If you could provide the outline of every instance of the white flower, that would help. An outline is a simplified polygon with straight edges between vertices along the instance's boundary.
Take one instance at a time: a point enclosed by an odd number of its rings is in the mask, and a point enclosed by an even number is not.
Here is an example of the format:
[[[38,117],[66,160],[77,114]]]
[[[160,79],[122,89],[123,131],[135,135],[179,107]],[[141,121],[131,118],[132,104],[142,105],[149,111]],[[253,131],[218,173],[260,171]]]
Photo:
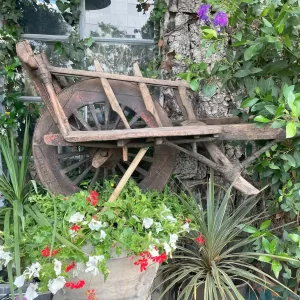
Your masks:
[[[100,242],[104,241],[104,240],[106,236],[106,235],[105,231],[101,230],[100,233]]]
[[[170,253],[171,253],[172,250],[170,246],[167,242],[164,242],[163,246],[164,244],[164,249],[167,255]]]
[[[132,218],[136,220],[138,222],[140,222],[140,220],[137,216],[133,215]]]
[[[80,214],[82,213],[76,212],[75,214],[70,217],[69,222],[71,223],[75,223],[73,224],[77,223],[82,222],[84,218],[84,215]]]
[[[178,235],[176,234],[170,234],[170,244],[173,249],[176,249],[176,243],[178,239]]]
[[[151,227],[153,223],[153,219],[151,218],[146,217],[145,219],[144,217],[143,223],[143,227],[144,225],[145,229],[149,229]]]
[[[149,250],[149,252],[153,258],[154,257],[159,256],[159,253],[156,247],[152,245],[150,245]]]
[[[164,219],[171,222],[172,223],[174,223],[178,220],[171,215],[169,215],[164,218]]]
[[[9,252],[4,251],[4,247],[2,246],[0,246],[0,259],[4,260],[5,262],[4,261],[4,266],[8,266],[7,265],[9,262],[10,261],[12,260],[11,253]]]
[[[23,273],[23,275],[16,277],[14,283],[17,288],[19,288],[23,286],[25,282],[25,276]]]
[[[91,256],[90,255],[89,260],[86,264],[87,268],[85,271],[86,272],[90,272],[95,276],[99,274],[100,273],[98,267],[98,263],[104,260],[104,256],[102,255],[98,256]]]
[[[28,300],[32,300],[38,297],[38,295],[36,291],[38,287],[38,283],[32,284],[34,283],[30,283],[30,284],[27,289],[25,295],[26,299]]]
[[[62,262],[57,260],[58,259],[54,259],[54,270],[57,276],[61,274]]]
[[[70,233],[71,238],[75,238],[77,236],[77,232],[73,231],[74,230],[69,230],[69,235]]]
[[[159,232],[163,231],[163,230],[162,226],[160,222],[155,222],[156,230],[157,235]]]
[[[31,267],[27,267],[27,268],[24,272],[23,274],[26,275],[28,275],[29,279],[33,277],[39,277],[39,271],[41,270],[41,266],[38,262],[31,264]]]
[[[91,230],[95,230],[98,231],[102,226],[103,228],[103,225],[101,221],[98,221],[94,219],[92,219],[90,223],[88,225]]]
[[[63,276],[59,276],[55,279],[53,279],[49,280],[48,284],[48,288],[51,293],[56,294],[57,292],[58,291],[63,288],[66,282],[65,278]]]
[[[182,229],[185,231],[190,232],[189,223],[184,223],[186,224],[182,225]]]

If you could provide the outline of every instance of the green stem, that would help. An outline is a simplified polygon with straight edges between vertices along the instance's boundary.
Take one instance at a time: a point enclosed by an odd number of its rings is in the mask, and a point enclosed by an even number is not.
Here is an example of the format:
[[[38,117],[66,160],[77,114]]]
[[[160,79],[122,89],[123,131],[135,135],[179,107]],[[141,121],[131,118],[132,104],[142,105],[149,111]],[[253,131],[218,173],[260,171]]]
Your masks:
[[[18,205],[18,200],[15,200],[13,204],[13,211],[14,231],[14,240],[15,260],[16,274],[17,276],[21,276],[21,271],[20,254],[19,235],[19,224]],[[18,292],[20,300],[23,300],[22,293],[22,289],[20,288],[19,287]]]

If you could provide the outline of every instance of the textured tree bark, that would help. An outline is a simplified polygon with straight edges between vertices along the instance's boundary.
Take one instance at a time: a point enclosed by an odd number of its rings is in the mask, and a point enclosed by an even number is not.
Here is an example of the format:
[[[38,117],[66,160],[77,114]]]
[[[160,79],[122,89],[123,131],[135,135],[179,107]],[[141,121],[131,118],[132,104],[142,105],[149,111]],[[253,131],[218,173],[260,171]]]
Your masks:
[[[198,62],[202,61],[207,63],[210,69],[213,67],[215,61],[221,59],[225,54],[225,49],[219,49],[217,53],[207,58],[206,55],[207,48],[202,47],[202,41],[200,35],[200,23],[197,16],[197,10],[201,4],[201,0],[166,0],[168,7],[162,26],[161,33],[164,43],[164,51],[165,59],[162,64],[164,77],[168,78],[182,72],[186,71],[187,67],[184,60],[188,59]],[[197,118],[214,117],[223,117],[230,116],[230,109],[235,107],[234,100],[234,96],[225,91],[220,89],[221,85],[219,85],[216,94],[211,97],[204,96],[200,91],[199,93],[189,92],[188,98],[191,102]],[[205,178],[207,174],[207,168],[200,163],[184,154],[180,153],[178,156],[178,161],[175,172],[181,179],[193,179],[197,180]],[[163,96],[164,105],[170,117],[174,120],[179,120],[183,117],[175,100],[174,94],[171,89],[167,88],[163,90]],[[236,161],[244,155],[239,148],[224,144],[223,150],[231,161]],[[174,59],[176,55],[180,55],[184,59],[178,60]]]

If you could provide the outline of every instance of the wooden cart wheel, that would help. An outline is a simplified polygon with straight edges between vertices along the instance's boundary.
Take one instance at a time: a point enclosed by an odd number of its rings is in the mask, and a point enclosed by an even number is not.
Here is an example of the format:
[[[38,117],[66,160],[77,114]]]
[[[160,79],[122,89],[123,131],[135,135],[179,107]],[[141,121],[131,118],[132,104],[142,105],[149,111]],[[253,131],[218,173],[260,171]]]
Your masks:
[[[111,176],[123,174],[139,149],[137,148],[128,149],[129,162],[122,162],[122,148],[113,147],[109,148],[87,147],[77,145],[71,146],[52,146],[44,144],[44,135],[59,132],[49,112],[45,108],[36,126],[33,139],[33,155],[38,176],[46,188],[53,193],[67,195],[79,191],[78,183],[86,180],[91,188],[95,182],[107,179]],[[111,110],[99,79],[90,79],[81,81],[63,90],[58,96],[60,102],[71,125],[73,130],[89,131],[94,130],[111,130],[125,128],[123,121]],[[143,160],[132,176],[138,182],[141,188],[162,190],[170,178],[175,164],[176,150],[161,145],[150,148]],[[156,122],[152,115],[148,113],[144,105],[138,86],[129,82],[110,81],[111,86],[122,108],[127,120],[132,128],[151,127],[158,127]],[[164,126],[173,126],[159,104],[155,103],[158,112]],[[102,157],[104,161],[99,168],[94,168],[96,155]]]

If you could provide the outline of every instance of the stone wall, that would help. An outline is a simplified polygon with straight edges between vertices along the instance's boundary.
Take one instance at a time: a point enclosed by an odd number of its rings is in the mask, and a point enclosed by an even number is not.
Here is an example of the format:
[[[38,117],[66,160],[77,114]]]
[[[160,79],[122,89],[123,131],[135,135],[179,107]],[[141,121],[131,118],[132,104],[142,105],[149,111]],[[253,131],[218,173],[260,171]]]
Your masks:
[[[202,41],[200,35],[201,25],[197,15],[197,11],[202,2],[198,0],[166,0],[168,7],[162,26],[161,36],[163,36],[165,60],[161,66],[166,66],[163,71],[164,78],[170,77],[181,72],[186,71],[185,58],[197,62],[205,61],[211,69],[215,61],[221,59],[225,54],[224,48],[218,49],[217,53],[207,58],[206,55],[207,48],[202,47]],[[221,92],[221,85],[219,85],[217,92],[213,97],[206,97],[201,92],[197,93],[190,92],[189,97],[192,102],[195,112],[199,118],[229,116],[231,109],[235,107],[234,100],[234,96],[223,90]],[[175,172],[181,179],[190,180],[200,180],[206,177],[207,173],[207,168],[197,161],[184,154],[179,154],[178,161]],[[174,94],[170,88],[163,91],[163,103],[171,118],[179,121],[182,116],[174,98]],[[238,147],[234,147],[228,145],[223,145],[223,149],[231,160],[238,160],[243,154]],[[174,59],[176,55],[180,55],[184,59],[180,60]]]

